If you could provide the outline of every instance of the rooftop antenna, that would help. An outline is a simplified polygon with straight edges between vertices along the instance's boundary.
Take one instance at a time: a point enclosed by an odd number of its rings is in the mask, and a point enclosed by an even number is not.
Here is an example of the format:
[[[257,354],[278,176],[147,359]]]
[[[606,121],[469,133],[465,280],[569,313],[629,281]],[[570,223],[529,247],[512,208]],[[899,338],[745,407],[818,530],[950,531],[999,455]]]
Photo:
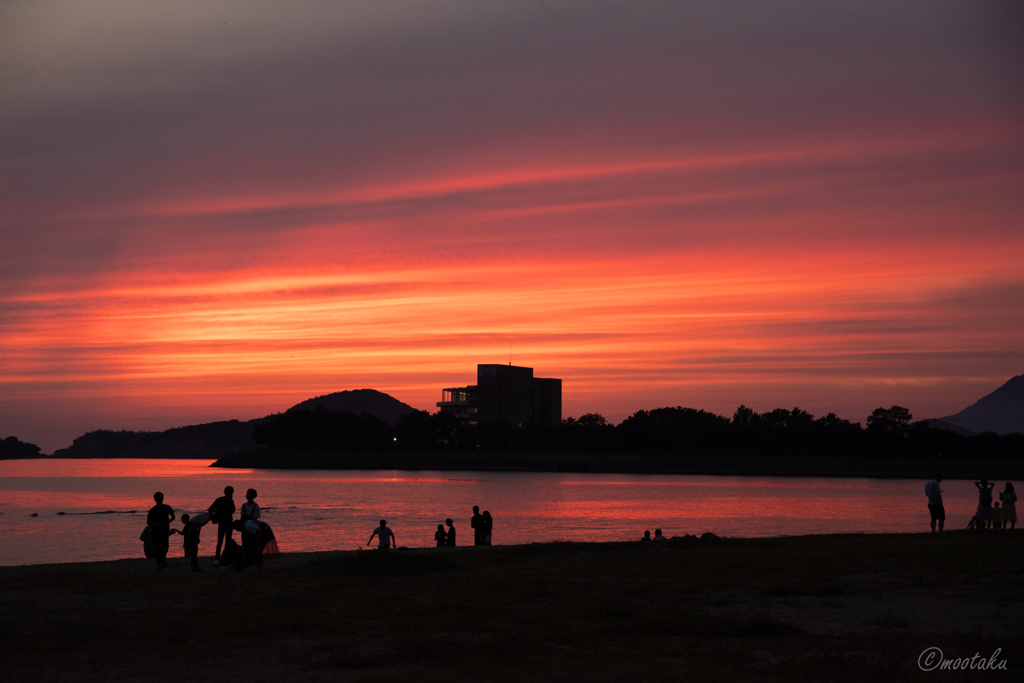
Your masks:
[[[509,360],[509,365],[511,368],[512,362],[512,347],[510,343]]]

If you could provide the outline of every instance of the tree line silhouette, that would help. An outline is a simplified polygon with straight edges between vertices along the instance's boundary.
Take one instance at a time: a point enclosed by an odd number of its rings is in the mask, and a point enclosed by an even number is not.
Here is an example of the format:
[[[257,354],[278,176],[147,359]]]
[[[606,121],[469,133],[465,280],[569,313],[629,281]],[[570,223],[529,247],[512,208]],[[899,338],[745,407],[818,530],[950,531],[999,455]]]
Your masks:
[[[267,417],[253,426],[252,437],[257,444],[275,450],[363,452],[538,453],[616,454],[697,456],[723,454],[778,456],[878,456],[930,458],[938,454],[955,458],[1018,459],[1024,452],[1024,435],[986,433],[968,436],[928,426],[925,422],[913,423],[910,411],[900,406],[875,409],[865,427],[830,413],[818,418],[798,408],[759,413],[741,405],[731,419],[703,410],[675,406],[638,411],[615,426],[598,413],[588,413],[577,419],[569,417],[557,425],[533,425],[519,429],[506,424],[464,424],[449,412],[414,411],[403,416],[394,426],[371,415],[321,409],[291,411]]]
[[[0,440],[0,459],[20,459],[37,458],[40,454],[40,447],[32,443],[24,442],[13,436],[9,436],[4,439]]]
[[[159,432],[118,430],[94,430],[77,437],[69,447],[55,451],[52,456],[58,458],[189,458],[219,457],[226,452],[252,449],[255,444],[251,441],[252,425],[259,420],[245,422],[231,420],[173,428]]]

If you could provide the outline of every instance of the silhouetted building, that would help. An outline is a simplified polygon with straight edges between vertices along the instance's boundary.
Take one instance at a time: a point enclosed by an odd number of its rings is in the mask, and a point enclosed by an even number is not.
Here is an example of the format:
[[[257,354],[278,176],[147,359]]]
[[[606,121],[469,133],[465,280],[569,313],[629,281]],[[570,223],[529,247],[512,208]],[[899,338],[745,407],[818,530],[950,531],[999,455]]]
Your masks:
[[[534,378],[532,368],[507,365],[480,365],[477,371],[477,385],[443,389],[441,401],[437,403],[437,407],[451,412],[460,419],[470,424],[487,423],[506,423],[516,427],[524,427],[530,424],[543,424],[556,425],[561,422],[561,380],[552,378]]]

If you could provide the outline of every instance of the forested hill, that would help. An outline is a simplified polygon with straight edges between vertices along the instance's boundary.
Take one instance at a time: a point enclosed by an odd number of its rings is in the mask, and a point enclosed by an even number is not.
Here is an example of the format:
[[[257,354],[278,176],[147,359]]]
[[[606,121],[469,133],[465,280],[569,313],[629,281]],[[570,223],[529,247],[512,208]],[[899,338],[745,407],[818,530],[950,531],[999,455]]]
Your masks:
[[[226,453],[252,449],[257,445],[252,439],[253,425],[261,419],[246,421],[230,420],[173,428],[161,432],[100,430],[89,432],[75,439],[71,446],[54,452],[51,457],[60,458],[180,458],[217,459]]]
[[[21,459],[36,458],[40,457],[40,447],[34,444],[21,441],[14,436],[10,436],[0,441],[0,460],[7,459]]]
[[[397,424],[401,417],[417,410],[385,393],[371,389],[360,389],[337,392],[308,399],[290,408],[289,411],[313,410],[319,407],[329,411],[341,411],[356,414],[368,413],[393,426]]]
[[[258,444],[252,439],[253,427],[267,420],[279,418],[283,413],[246,421],[229,420],[173,428],[163,431],[121,431],[103,430],[91,431],[75,439],[71,446],[56,451],[49,457],[62,458],[178,458],[217,459],[228,453],[253,450]],[[315,409],[370,415],[386,424],[395,425],[403,415],[415,412],[413,408],[382,392],[370,389],[361,389],[334,393],[310,399],[290,408],[287,414]],[[21,455],[7,457],[37,457]]]

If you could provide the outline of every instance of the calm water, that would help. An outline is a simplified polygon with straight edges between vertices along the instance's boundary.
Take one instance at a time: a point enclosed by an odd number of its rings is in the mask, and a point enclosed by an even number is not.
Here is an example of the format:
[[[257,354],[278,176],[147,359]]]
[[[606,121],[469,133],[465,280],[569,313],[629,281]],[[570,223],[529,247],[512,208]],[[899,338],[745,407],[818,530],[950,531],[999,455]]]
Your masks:
[[[724,535],[746,537],[847,532],[925,532],[929,522],[922,480],[732,477],[715,476],[305,470],[301,471],[228,470],[207,467],[210,461],[174,460],[37,460],[0,461],[0,565],[28,564],[143,557],[139,538],[154,491],[161,490],[178,515],[205,510],[227,485],[235,486],[237,506],[243,501],[245,488],[257,488],[264,519],[274,528],[283,552],[357,548],[365,545],[379,518],[386,517],[401,546],[431,546],[436,525],[449,516],[455,520],[460,546],[473,542],[469,521],[473,504],[493,513],[495,545],[555,540],[606,541],[640,538],[644,529],[662,528],[667,536],[712,531]],[[945,481],[943,485],[948,524],[952,528],[964,527],[976,508],[977,492],[970,481]],[[204,532],[201,553],[212,555],[217,534],[209,525]],[[172,541],[172,557],[181,555],[180,547]]]

